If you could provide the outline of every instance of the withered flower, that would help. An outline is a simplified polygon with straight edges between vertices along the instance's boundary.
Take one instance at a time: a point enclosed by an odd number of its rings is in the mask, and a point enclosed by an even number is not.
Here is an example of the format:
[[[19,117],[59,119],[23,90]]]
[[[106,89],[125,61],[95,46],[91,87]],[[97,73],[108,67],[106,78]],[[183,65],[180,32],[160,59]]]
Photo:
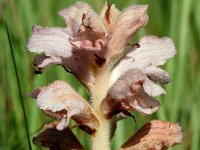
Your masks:
[[[170,38],[159,38],[155,36],[147,36],[140,39],[138,43],[130,45],[131,41],[138,30],[147,24],[148,20],[147,11],[148,5],[130,6],[124,10],[120,11],[113,5],[106,3],[103,8],[100,14],[95,13],[89,5],[83,2],[77,2],[72,6],[58,13],[63,17],[67,25],[65,28],[54,27],[54,28],[47,27],[33,26],[32,33],[28,43],[28,48],[30,52],[40,53],[34,59],[34,64],[37,72],[41,72],[47,67],[54,64],[62,66],[76,76],[86,87],[90,91],[92,104],[87,103],[70,85],[63,81],[56,81],[50,84],[46,87],[39,88],[30,93],[31,97],[35,98],[38,106],[45,114],[59,121],[47,128],[44,128],[34,139],[35,143],[55,149],[83,149],[79,142],[67,127],[71,118],[77,123],[77,126],[91,135],[92,145],[92,150],[110,150],[110,144],[111,134],[114,134],[116,120],[120,118],[131,115],[130,111],[138,111],[144,114],[151,114],[159,109],[160,104],[155,98],[156,96],[167,93],[157,82],[164,84],[171,82],[168,73],[159,67],[176,54],[175,46]],[[179,125],[161,121],[151,121],[143,127],[120,148],[123,149],[142,149],[146,150],[153,149],[165,149],[181,142],[183,134]],[[159,132],[164,133],[156,137]],[[125,54],[125,48],[129,50]],[[74,143],[74,147],[68,145]]]
[[[181,132],[181,127],[177,124],[172,123],[164,121],[154,120],[147,123],[141,128],[127,141],[122,145],[121,150],[164,150],[168,148],[169,147],[176,146],[174,145],[179,144],[183,137],[182,130]]]

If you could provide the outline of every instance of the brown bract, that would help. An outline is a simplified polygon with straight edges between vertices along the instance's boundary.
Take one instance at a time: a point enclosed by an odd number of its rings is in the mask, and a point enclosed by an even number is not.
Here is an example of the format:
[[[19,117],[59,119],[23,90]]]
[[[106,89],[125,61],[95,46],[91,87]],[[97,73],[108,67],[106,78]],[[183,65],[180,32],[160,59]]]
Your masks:
[[[76,122],[80,127],[80,128],[84,130],[90,134],[94,134],[99,127],[99,122],[97,118],[93,112],[89,104],[77,93],[66,83],[63,81],[55,81],[46,87],[40,88],[33,91],[30,95],[31,96],[35,98],[36,98],[36,102],[39,108],[44,111],[44,113],[51,117],[55,119],[60,120],[56,127],[58,130],[62,130],[67,127],[71,118],[76,121]]]
[[[56,128],[57,122],[53,122],[44,126],[43,130],[40,131],[33,139],[33,143],[42,146],[51,148],[49,149],[52,150],[83,150],[83,148],[82,146],[76,137],[71,131],[69,128],[65,128],[64,130],[60,131],[59,132]]]
[[[108,45],[108,48],[111,54],[110,54],[112,58],[115,57],[116,57],[123,53],[124,49],[130,42],[133,38],[133,37],[139,29],[145,25],[148,21],[147,10],[148,6],[146,5],[143,5],[139,6],[131,6],[127,8],[120,13],[116,19],[115,26],[114,24],[113,30],[111,34],[111,38]]]
[[[147,123],[141,128],[127,141],[122,145],[121,150],[165,150],[176,145],[181,143],[182,142],[183,134],[181,128],[178,124],[167,122],[165,121],[155,120]]]
[[[108,33],[112,32],[115,24],[117,20],[117,18],[120,12],[115,6],[114,4],[109,4],[107,1],[102,9],[101,13],[100,14],[101,18],[102,18]]]

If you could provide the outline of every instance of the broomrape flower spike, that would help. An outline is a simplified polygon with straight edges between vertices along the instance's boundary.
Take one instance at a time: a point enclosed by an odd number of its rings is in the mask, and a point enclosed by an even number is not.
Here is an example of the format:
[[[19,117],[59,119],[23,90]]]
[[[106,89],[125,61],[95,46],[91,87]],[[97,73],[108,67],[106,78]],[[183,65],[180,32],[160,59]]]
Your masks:
[[[106,3],[105,4],[100,14],[95,13],[89,5],[83,2],[77,2],[72,6],[59,12],[59,15],[64,18],[67,25],[65,28],[55,27],[42,27],[38,25],[33,26],[32,34],[28,42],[28,50],[39,54],[34,59],[34,64],[37,72],[41,72],[47,67],[51,65],[60,65],[73,74],[87,87],[91,94],[92,105],[86,102],[69,84],[64,81],[56,81],[45,87],[41,87],[32,91],[29,95],[36,99],[37,106],[48,116],[55,119],[57,121],[44,126],[43,130],[32,139],[34,143],[54,149],[84,149],[76,137],[67,126],[72,118],[76,122],[78,127],[91,135],[91,150],[110,150],[110,141],[115,131],[117,120],[131,116],[131,112],[137,111],[149,115],[155,112],[160,108],[160,104],[154,97],[166,93],[164,89],[156,83],[166,84],[170,82],[169,74],[159,67],[176,54],[175,46],[170,38],[159,38],[155,36],[147,36],[142,38],[135,44],[128,48],[128,53],[125,54],[124,49],[128,47],[131,41],[138,30],[146,25],[148,21],[147,11],[148,5],[134,5],[120,11],[113,5]],[[125,150],[129,149],[134,150],[140,149],[144,150],[157,149],[166,149],[177,144],[181,143],[183,136],[180,125],[164,121],[155,120],[147,123],[126,142],[122,145],[121,149]]]

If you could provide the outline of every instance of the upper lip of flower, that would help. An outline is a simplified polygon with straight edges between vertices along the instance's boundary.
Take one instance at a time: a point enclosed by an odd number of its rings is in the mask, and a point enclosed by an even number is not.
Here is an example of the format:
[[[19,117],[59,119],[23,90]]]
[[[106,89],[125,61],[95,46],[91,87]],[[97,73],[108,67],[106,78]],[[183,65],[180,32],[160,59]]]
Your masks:
[[[81,128],[90,134],[94,134],[99,127],[99,122],[91,107],[90,106],[79,94],[74,91],[72,87],[63,81],[56,81],[45,87],[36,89],[30,93],[30,97],[36,98],[36,102],[39,108],[44,111],[44,113],[53,118],[56,119],[60,120],[56,127],[59,130],[63,130],[69,124],[69,120],[72,118],[73,119],[79,124]]]

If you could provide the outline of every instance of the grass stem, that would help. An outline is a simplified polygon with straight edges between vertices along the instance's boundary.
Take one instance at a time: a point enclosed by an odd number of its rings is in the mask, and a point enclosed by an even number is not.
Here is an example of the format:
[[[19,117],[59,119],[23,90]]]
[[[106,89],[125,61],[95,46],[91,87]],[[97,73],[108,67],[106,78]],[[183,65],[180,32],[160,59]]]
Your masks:
[[[9,41],[10,51],[11,49],[11,54],[13,62],[15,73],[17,81],[18,88],[21,106],[23,111],[23,115],[25,124],[26,133],[28,141],[29,150],[31,150],[32,149],[30,139],[27,120],[26,115],[25,108],[23,100],[22,92],[20,84],[19,76],[18,74],[17,67],[15,59],[13,50],[11,41],[9,32],[8,27],[6,23],[6,22],[5,20],[5,25],[7,33],[7,36]]]

